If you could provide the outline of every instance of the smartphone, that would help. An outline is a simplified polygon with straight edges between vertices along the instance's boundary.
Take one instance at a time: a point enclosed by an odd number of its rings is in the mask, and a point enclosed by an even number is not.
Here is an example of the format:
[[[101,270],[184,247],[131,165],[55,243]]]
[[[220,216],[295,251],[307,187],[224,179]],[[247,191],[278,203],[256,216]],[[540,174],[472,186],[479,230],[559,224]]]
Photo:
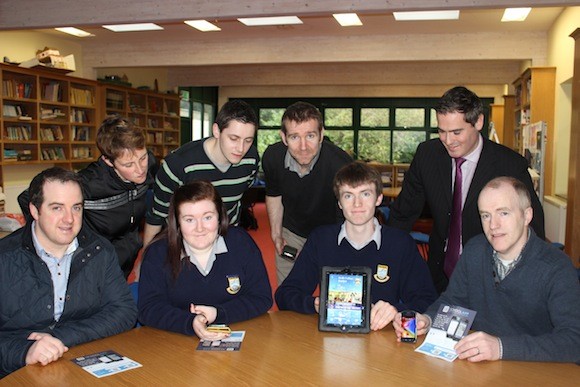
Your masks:
[[[458,327],[459,323],[459,318],[455,316],[453,316],[450,321],[446,332],[446,336],[449,338],[453,338],[454,339],[456,335],[456,331]]]
[[[401,322],[403,330],[403,333],[401,337],[401,342],[414,343],[417,341],[416,320],[416,313],[413,311],[403,311],[401,314]]]
[[[464,337],[467,326],[467,321],[466,321],[463,319],[462,318],[455,333],[455,339],[459,340]]]
[[[295,261],[297,253],[297,248],[287,245],[285,245],[282,252],[282,257],[290,261]]]

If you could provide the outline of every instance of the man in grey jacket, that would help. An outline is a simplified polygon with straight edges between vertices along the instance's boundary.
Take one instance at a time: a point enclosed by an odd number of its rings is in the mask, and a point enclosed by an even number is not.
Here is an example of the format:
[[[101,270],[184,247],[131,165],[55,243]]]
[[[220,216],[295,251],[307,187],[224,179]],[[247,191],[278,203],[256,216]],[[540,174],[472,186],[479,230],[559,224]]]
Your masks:
[[[425,315],[417,314],[418,335],[426,333],[441,304],[469,308],[477,312],[472,328],[475,332],[458,341],[455,347],[458,357],[473,362],[501,359],[527,361],[580,362],[580,286],[575,269],[565,254],[539,238],[529,226],[533,214],[529,194],[525,185],[515,178],[507,177],[498,177],[487,183],[479,195],[478,206],[484,234],[474,237],[467,243],[446,290],[435,303],[428,308]],[[394,326],[399,339],[402,334],[400,313],[394,320]]]
[[[117,334],[129,329],[135,324],[137,312],[136,306],[118,264],[114,248],[108,241],[82,226],[83,198],[79,177],[76,173],[59,168],[51,168],[42,172],[32,180],[29,190],[31,199],[29,207],[33,218],[26,226],[0,241],[0,378],[26,365],[40,364],[44,366],[59,359],[69,347],[93,340]]]

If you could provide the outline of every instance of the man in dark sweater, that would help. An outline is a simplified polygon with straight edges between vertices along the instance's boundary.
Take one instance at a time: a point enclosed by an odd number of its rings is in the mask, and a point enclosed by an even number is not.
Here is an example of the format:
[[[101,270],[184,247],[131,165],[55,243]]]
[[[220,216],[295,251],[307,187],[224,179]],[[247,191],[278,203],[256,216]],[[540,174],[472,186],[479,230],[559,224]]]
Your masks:
[[[512,177],[500,177],[492,180],[481,191],[478,202],[479,211],[484,233],[471,239],[467,244],[452,276],[448,288],[424,315],[417,314],[417,326],[419,335],[426,333],[441,304],[461,306],[478,311],[472,327],[475,332],[460,340],[455,347],[459,357],[474,362],[499,359],[529,361],[580,362],[580,287],[575,269],[565,254],[539,238],[529,226],[533,216],[529,192],[524,184]],[[399,315],[395,318],[394,325],[398,338],[402,334]]]
[[[345,166],[338,171],[334,180],[334,191],[346,221],[342,224],[322,226],[313,231],[306,242],[300,256],[289,275],[277,290],[275,295],[278,306],[281,310],[288,309],[304,313],[318,313],[319,298],[311,295],[319,284],[321,268],[325,266],[369,266],[374,273],[371,286],[371,302],[370,327],[374,330],[382,329],[393,320],[398,311],[408,309],[423,311],[436,299],[437,295],[426,264],[418,252],[415,241],[404,231],[380,225],[375,217],[376,207],[382,202],[382,183],[380,175],[376,170],[363,163],[357,162]]]
[[[262,164],[265,175],[266,187],[266,203],[271,229],[271,235],[276,251],[277,278],[279,285],[293,268],[294,260],[287,256],[281,255],[286,245],[297,249],[294,259],[298,256],[310,232],[319,225],[336,223],[340,216],[333,193],[332,183],[336,170],[353,160],[346,152],[328,141],[324,141],[324,132],[322,116],[316,107],[306,102],[297,102],[287,108],[283,116],[280,134],[282,141],[269,146],[264,153]]]

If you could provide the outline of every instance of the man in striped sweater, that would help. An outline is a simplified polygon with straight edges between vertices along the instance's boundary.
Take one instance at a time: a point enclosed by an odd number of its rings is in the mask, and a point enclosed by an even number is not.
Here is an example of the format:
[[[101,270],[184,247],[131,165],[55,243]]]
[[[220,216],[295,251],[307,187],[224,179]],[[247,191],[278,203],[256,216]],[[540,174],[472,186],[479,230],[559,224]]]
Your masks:
[[[240,100],[233,100],[226,103],[218,113],[212,128],[213,136],[185,144],[166,157],[158,172],[155,180],[153,205],[147,216],[147,221],[144,234],[144,246],[146,246],[161,229],[168,215],[169,201],[176,188],[194,180],[206,180],[212,182],[221,196],[226,207],[231,224],[236,224],[240,221],[241,199],[244,193],[253,182],[258,167],[259,159],[256,147],[252,145],[258,124],[256,114],[248,104]]]

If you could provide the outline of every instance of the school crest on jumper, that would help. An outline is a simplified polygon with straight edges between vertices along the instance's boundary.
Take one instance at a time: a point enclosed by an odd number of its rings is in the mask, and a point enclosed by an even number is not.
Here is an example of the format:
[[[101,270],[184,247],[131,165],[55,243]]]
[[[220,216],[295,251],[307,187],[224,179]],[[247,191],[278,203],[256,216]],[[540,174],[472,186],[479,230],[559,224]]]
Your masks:
[[[239,276],[227,276],[229,286],[226,289],[227,293],[234,294],[238,293],[241,288],[241,284],[240,281]]]
[[[373,276],[376,281],[382,283],[386,282],[391,278],[388,274],[389,267],[386,265],[379,264],[378,266],[377,264],[377,270],[375,274]]]

